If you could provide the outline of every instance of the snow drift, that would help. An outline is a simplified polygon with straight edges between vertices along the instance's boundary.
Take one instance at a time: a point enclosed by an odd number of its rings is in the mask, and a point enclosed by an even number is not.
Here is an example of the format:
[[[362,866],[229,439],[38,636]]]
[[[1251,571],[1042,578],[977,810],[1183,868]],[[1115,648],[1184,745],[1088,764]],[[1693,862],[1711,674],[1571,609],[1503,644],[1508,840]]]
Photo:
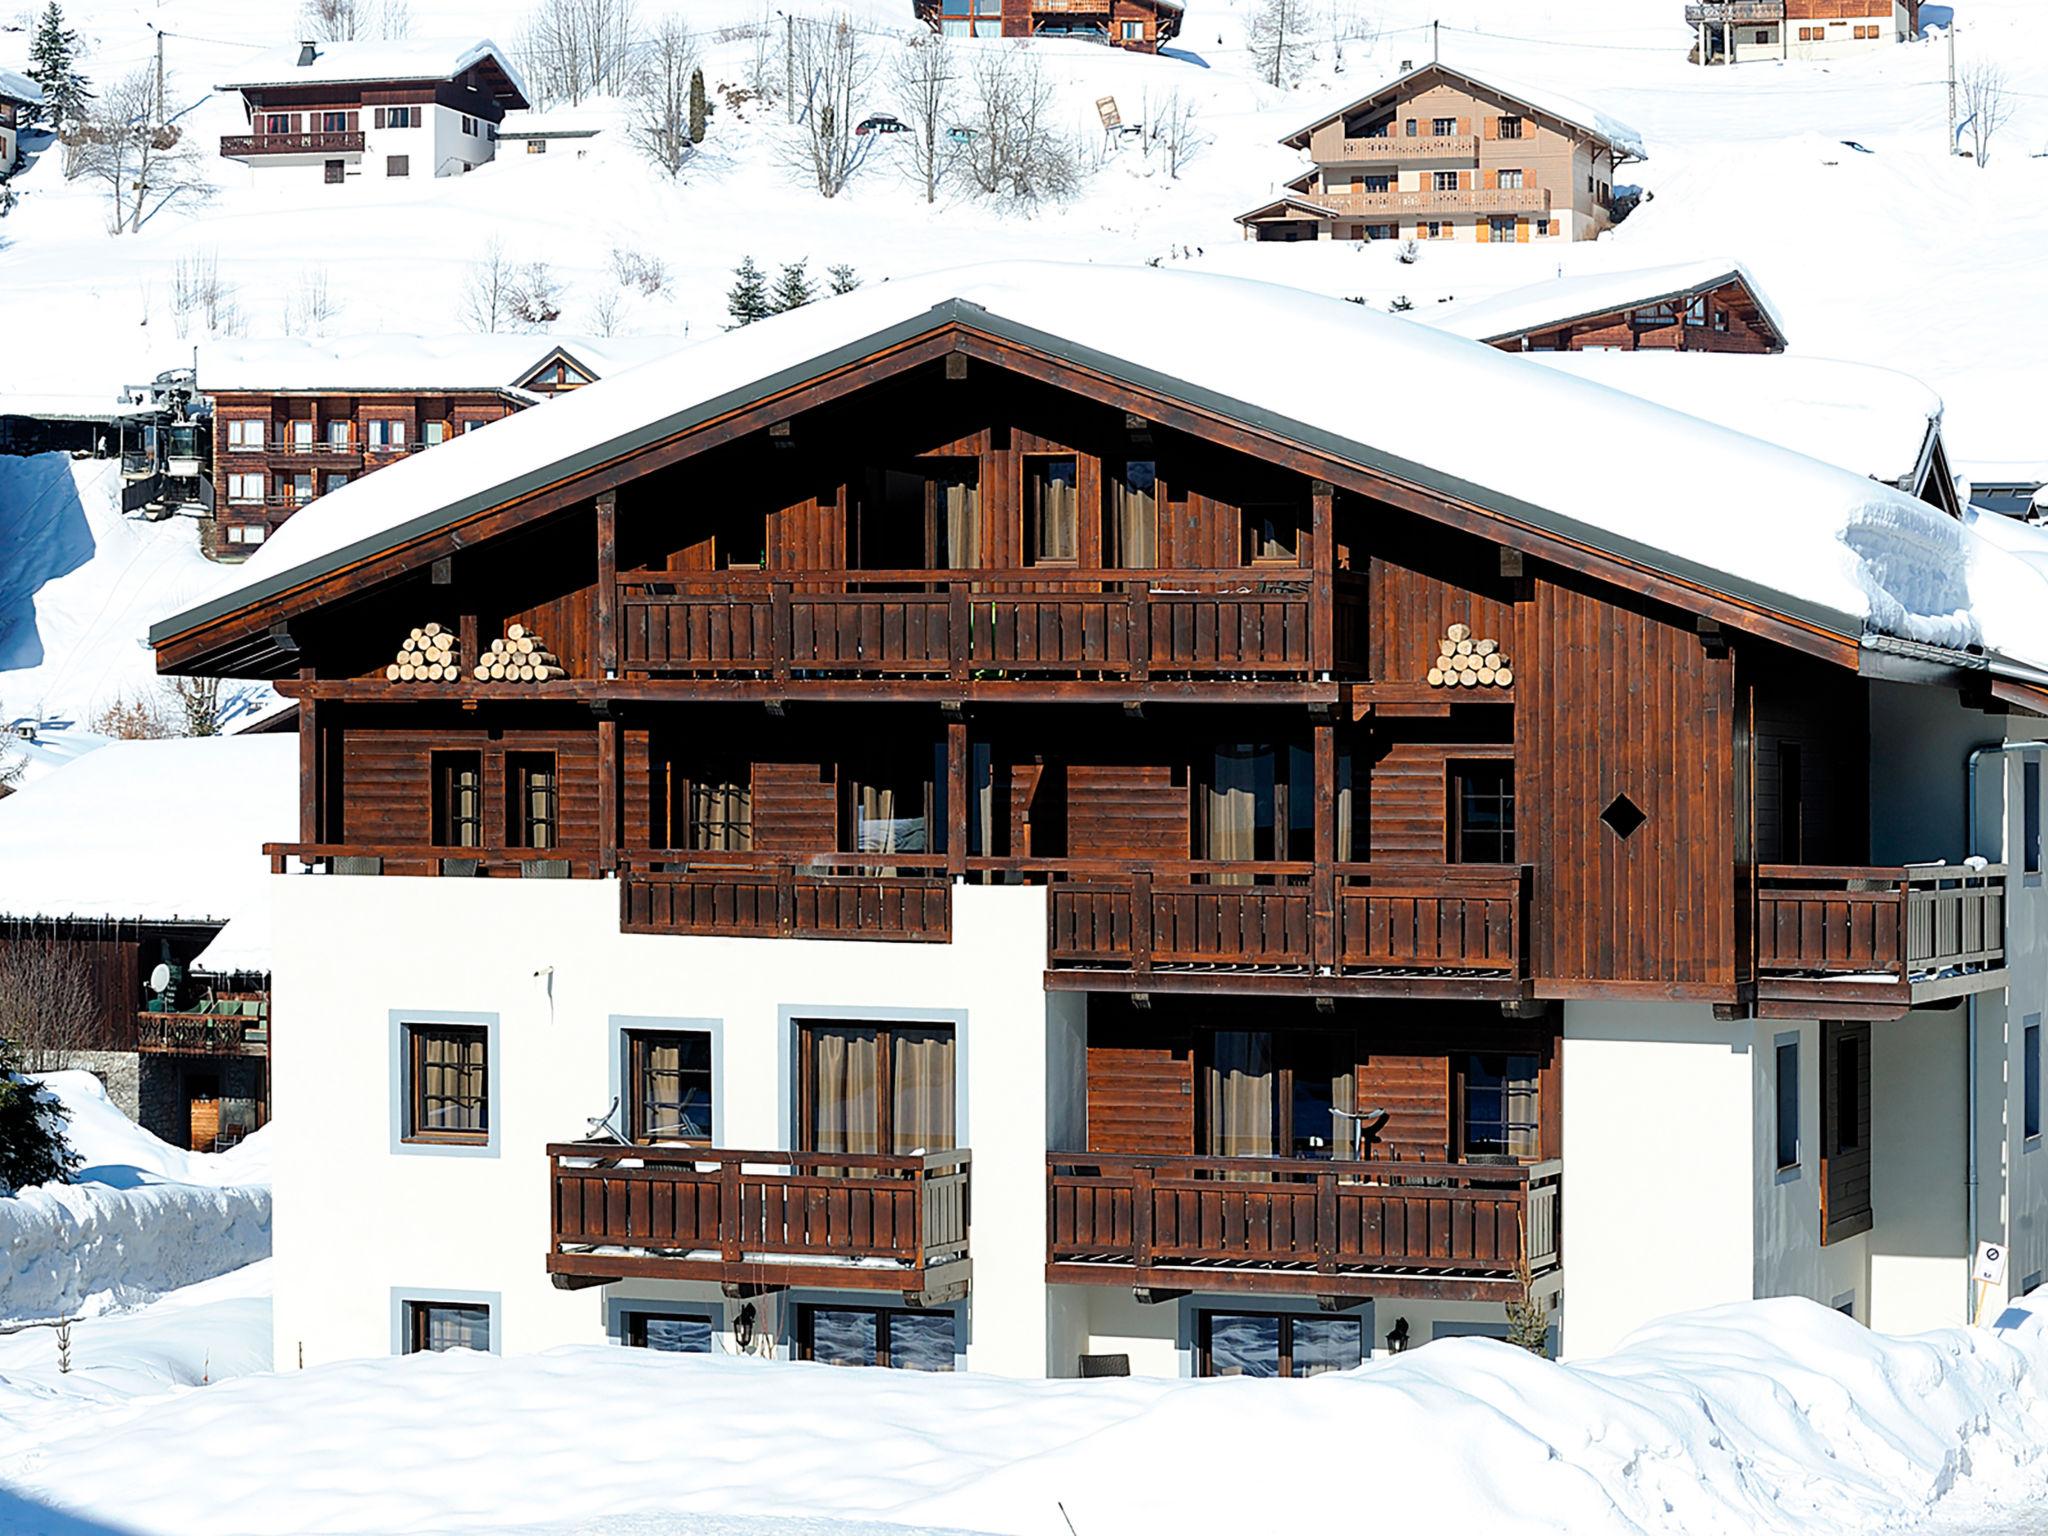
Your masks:
[[[1605,1359],[1559,1366],[1488,1340],[1449,1340],[1313,1381],[1018,1381],[581,1347],[511,1358],[465,1353],[369,1360],[231,1382],[65,1423],[18,1464],[17,1491],[143,1533],[581,1533],[599,1529],[698,1534],[776,1517],[822,1535],[851,1520],[1032,1536],[1170,1529],[1196,1536],[1305,1527],[1595,1535],[1872,1530],[1920,1514],[1966,1474],[2038,1469],[2048,1436],[2048,1314],[2020,1303],[1990,1328],[1888,1338],[1803,1299],[1723,1306],[1655,1324]]]
[[[0,1200],[0,1324],[66,1315],[94,1315],[125,1307],[269,1257],[271,1212],[266,1139],[263,1134],[225,1154],[188,1153],[167,1145],[126,1119],[88,1072],[61,1072],[41,1079],[68,1110],[67,1139],[82,1160],[74,1184],[37,1186]]]

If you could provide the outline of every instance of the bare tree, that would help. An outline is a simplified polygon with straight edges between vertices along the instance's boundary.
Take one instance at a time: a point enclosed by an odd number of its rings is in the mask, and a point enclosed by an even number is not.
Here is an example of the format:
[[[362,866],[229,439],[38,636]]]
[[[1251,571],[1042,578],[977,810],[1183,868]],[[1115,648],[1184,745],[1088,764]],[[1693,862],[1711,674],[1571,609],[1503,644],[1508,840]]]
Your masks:
[[[1054,121],[1056,95],[1035,54],[1025,47],[984,50],[974,62],[973,136],[962,146],[956,162],[982,197],[1032,206],[1044,201],[1065,199],[1077,192],[1081,178],[1081,154],[1074,137]]]
[[[101,1002],[95,982],[91,954],[84,944],[55,932],[40,931],[44,925],[12,924],[0,931],[0,1036],[16,1047],[18,1070],[35,1073],[64,1070],[77,1065],[81,1054],[98,1046]]]
[[[622,288],[603,291],[591,304],[589,314],[590,332],[600,337],[611,337],[616,335],[624,324],[627,298]]]
[[[517,53],[525,75],[537,96],[536,107],[559,99],[577,103],[590,94],[627,95],[632,82],[639,36],[633,0],[539,0],[530,16]]]
[[[1148,131],[1148,153],[1155,143],[1164,154],[1169,176],[1177,178],[1181,168],[1211,141],[1200,126],[1199,112],[1194,99],[1185,96],[1177,86],[1153,115]]]
[[[1975,161],[1980,168],[1988,164],[1992,140],[2011,118],[2014,109],[2005,73],[2001,66],[1986,60],[1978,60],[1966,67],[1959,77]]]
[[[696,45],[686,25],[672,16],[665,17],[643,51],[642,62],[631,95],[630,133],[639,149],[672,177],[677,175],[692,153],[692,79],[697,67]]]
[[[483,256],[468,269],[461,298],[462,315],[471,330],[487,333],[495,333],[508,327],[512,318],[513,292],[518,276],[516,268],[499,239],[493,238],[486,248]]]
[[[165,681],[164,690],[168,697],[169,709],[182,735],[188,737],[210,737],[219,735],[220,678],[177,676]]]
[[[542,331],[561,317],[564,285],[547,262],[533,261],[517,267],[508,291],[509,317],[522,331]]]
[[[411,20],[410,7],[406,0],[382,0],[381,5],[369,0],[302,0],[299,13],[302,38],[315,41],[350,41],[365,38],[401,38],[409,34]]]
[[[94,734],[125,740],[151,740],[171,738],[180,733],[166,713],[160,700],[144,694],[130,695],[125,692],[117,695],[97,712],[90,723]]]
[[[1274,87],[1291,87],[1313,55],[1313,21],[1308,0],[1258,0],[1247,24],[1247,46],[1259,76]]]
[[[893,59],[891,73],[897,106],[911,127],[906,173],[922,187],[928,204],[935,203],[937,190],[946,171],[952,146],[945,136],[957,77],[954,54],[941,33],[916,36]]]
[[[73,159],[77,172],[105,182],[113,210],[111,233],[137,232],[148,219],[175,200],[200,201],[211,195],[212,185],[196,145],[177,125],[158,121],[154,74],[147,67],[134,72],[106,91],[76,132]]]
[[[324,335],[339,313],[340,306],[331,289],[328,270],[324,267],[307,267],[302,270],[285,302],[284,330],[287,335]]]
[[[832,198],[842,191],[859,165],[859,142],[854,132],[861,97],[875,70],[860,33],[844,12],[827,18],[797,17],[791,33],[792,58],[799,96],[796,131],[790,142],[790,157],[798,173],[814,181],[822,197]]]
[[[786,26],[778,25],[764,4],[759,22],[750,29],[750,46],[746,63],[746,85],[752,96],[763,103],[772,104],[786,85],[787,61],[784,56],[783,41]]]
[[[1333,67],[1338,74],[1345,71],[1347,49],[1368,53],[1377,42],[1380,34],[1379,24],[1358,0],[1329,0],[1327,12],[1327,34],[1330,41]]]
[[[239,333],[241,316],[236,286],[221,276],[217,251],[192,253],[177,260],[173,274],[171,300],[175,331],[181,339],[189,334],[197,320],[208,335],[226,335]]]

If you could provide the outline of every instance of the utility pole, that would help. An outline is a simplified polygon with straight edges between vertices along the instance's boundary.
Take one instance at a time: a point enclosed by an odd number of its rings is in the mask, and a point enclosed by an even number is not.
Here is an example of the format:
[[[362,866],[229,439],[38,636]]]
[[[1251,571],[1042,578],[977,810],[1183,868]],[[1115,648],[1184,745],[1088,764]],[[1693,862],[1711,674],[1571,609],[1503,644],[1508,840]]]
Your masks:
[[[1955,60],[1955,22],[1951,19],[1947,31],[1948,75],[1948,136],[1945,148],[1945,155],[1954,156],[1956,143],[1958,99]]]
[[[1440,63],[1440,19],[1432,21],[1432,63]]]
[[[785,39],[786,107],[786,118],[789,123],[795,123],[794,90],[795,69],[794,52],[794,13],[785,13],[786,33]]]
[[[165,69],[164,36],[160,28],[152,28],[156,33],[155,67],[156,125],[160,126],[166,121],[165,98]]]

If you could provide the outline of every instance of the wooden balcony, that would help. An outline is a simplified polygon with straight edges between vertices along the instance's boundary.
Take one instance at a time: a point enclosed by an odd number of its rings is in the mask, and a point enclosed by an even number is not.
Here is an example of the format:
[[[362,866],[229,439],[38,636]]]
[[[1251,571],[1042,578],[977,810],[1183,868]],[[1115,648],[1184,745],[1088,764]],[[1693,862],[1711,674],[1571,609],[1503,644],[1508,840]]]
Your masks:
[[[1685,6],[1686,25],[1697,27],[1702,24],[1767,24],[1782,23],[1785,15],[1784,0],[1709,0],[1709,3],[1692,3]]]
[[[359,132],[306,132],[282,134],[224,135],[221,142],[221,157],[241,159],[278,155],[360,155],[365,149],[365,134]]]
[[[1003,685],[1112,683],[1125,690],[1150,684],[1182,692],[1191,684],[1312,683],[1351,661],[1361,629],[1362,582],[1337,581],[1326,626],[1318,627],[1309,570],[1290,566],[1263,570],[1185,572],[1049,569],[940,574],[927,571],[817,573],[795,581],[756,571],[691,574],[628,572],[619,579],[617,606],[622,666],[629,677],[802,685],[920,683],[958,690],[993,682]]]
[[[1053,883],[1049,896],[1048,987],[1073,990],[1232,991],[1517,999],[1527,990],[1525,867],[1337,865],[1321,872],[1309,864],[1244,865],[1187,863],[1072,875]]]
[[[1048,1280],[1055,1283],[1110,1284],[1154,1291],[1242,1292],[1505,1301],[1521,1296],[1518,1267],[1526,1245],[1530,1276],[1539,1280],[1560,1267],[1561,1164],[1507,1165],[1191,1157],[1167,1158],[1076,1153],[1048,1156]]]
[[[264,999],[253,1013],[245,1002],[233,1014],[219,1009],[184,1012],[141,1011],[135,1016],[135,1048],[142,1053],[217,1056],[267,1056],[269,1043],[268,1002]]]
[[[1811,1017],[1817,1008],[1839,1018],[1894,1018],[1916,1006],[2001,987],[2005,979],[2004,937],[2007,870],[2003,867],[1933,866],[1894,868],[1763,866],[1758,869],[1756,968],[1759,1014],[1765,1017]]]
[[[1309,200],[1329,206],[1335,212],[1350,215],[1402,215],[1426,217],[1460,214],[1494,214],[1523,213],[1547,215],[1552,207],[1550,190],[1540,187],[1523,188],[1397,191],[1379,192],[1321,191],[1308,194]]]
[[[1319,164],[1371,164],[1388,167],[1407,162],[1477,161],[1480,141],[1477,135],[1420,135],[1413,137],[1391,134],[1382,136],[1316,138],[1310,149]]]
[[[872,854],[791,858],[746,854],[694,854],[654,851],[622,855],[621,926],[623,932],[705,936],[950,942],[953,890],[943,858]]]
[[[273,874],[285,874],[295,860],[305,871],[348,876],[431,876],[464,877],[591,878],[598,874],[595,855],[559,849],[441,847],[417,844],[379,844],[359,843],[305,844],[265,843]]]
[[[549,1145],[552,1231],[547,1266],[557,1285],[573,1288],[637,1278],[721,1283],[740,1295],[798,1285],[900,1293],[914,1305],[940,1304],[964,1296],[968,1287],[969,1154],[965,1149],[906,1156],[741,1151],[581,1142]]]

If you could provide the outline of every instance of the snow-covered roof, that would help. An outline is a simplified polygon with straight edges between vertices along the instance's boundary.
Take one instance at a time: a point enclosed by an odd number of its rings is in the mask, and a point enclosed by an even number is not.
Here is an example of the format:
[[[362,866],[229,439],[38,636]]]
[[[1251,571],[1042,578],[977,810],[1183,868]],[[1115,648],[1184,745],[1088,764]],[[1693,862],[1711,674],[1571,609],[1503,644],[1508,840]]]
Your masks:
[[[1532,352],[1512,355],[1718,424],[1887,484],[1914,490],[1925,471],[1932,439],[1941,422],[1944,402],[1930,387],[1908,375],[1871,365],[1792,355],[1716,354],[1643,350],[1608,352]]]
[[[0,800],[0,911],[8,915],[168,921],[225,921],[235,926],[234,964],[207,965],[210,970],[269,969],[269,863],[261,851],[264,841],[293,841],[298,832],[298,743],[294,734],[110,742]]]
[[[41,105],[45,100],[41,86],[35,81],[10,69],[0,67],[0,99],[31,106]]]
[[[200,344],[197,381],[203,391],[332,392],[505,390],[527,376],[545,359],[560,349],[605,376],[685,345],[680,338],[588,338],[532,334],[460,334],[431,337],[400,335],[257,341],[234,339]]]
[[[1567,326],[1577,321],[1676,300],[1738,282],[1747,289],[1782,344],[1788,338],[1780,313],[1741,262],[1706,260],[1646,269],[1578,274],[1515,288],[1491,297],[1416,311],[1409,317],[1474,340],[1491,341]]]
[[[1624,156],[1640,160],[1647,153],[1639,131],[1610,114],[1543,85],[1532,85],[1508,79],[1490,71],[1484,76],[1440,62],[1427,62],[1328,112],[1280,141],[1296,149],[1306,147],[1309,137],[1322,126],[1388,96],[1401,93],[1423,77],[1435,73],[1446,74],[1470,86],[1524,105],[1543,115],[1562,121],[1607,143]]]
[[[1982,643],[2018,663],[2048,670],[2048,587],[2037,573],[1974,540],[1958,521],[1871,479],[1601,385],[1362,306],[1254,280],[1150,269],[1015,262],[878,284],[730,332],[339,488],[291,519],[205,603],[151,628],[157,642],[217,617],[768,396],[950,322],[964,323],[1392,476],[1852,637],[1872,631],[1950,648]],[[1485,401],[1485,431],[1439,404],[1444,398]],[[1360,392],[1360,376],[1403,378],[1412,388]],[[1315,337],[1313,348],[1275,345],[1284,337]]]
[[[486,60],[494,61],[521,100],[516,104],[523,107],[530,98],[525,82],[507,53],[486,37],[460,36],[390,40],[319,42],[311,45],[315,53],[310,63],[300,64],[304,44],[297,43],[269,50],[246,61],[237,77],[216,84],[222,91],[325,84],[365,84],[391,81],[452,80]]]
[[[145,403],[120,401],[106,395],[0,392],[0,417],[19,417],[44,421],[85,422],[113,422],[124,418],[153,416],[159,413],[160,407]]]

